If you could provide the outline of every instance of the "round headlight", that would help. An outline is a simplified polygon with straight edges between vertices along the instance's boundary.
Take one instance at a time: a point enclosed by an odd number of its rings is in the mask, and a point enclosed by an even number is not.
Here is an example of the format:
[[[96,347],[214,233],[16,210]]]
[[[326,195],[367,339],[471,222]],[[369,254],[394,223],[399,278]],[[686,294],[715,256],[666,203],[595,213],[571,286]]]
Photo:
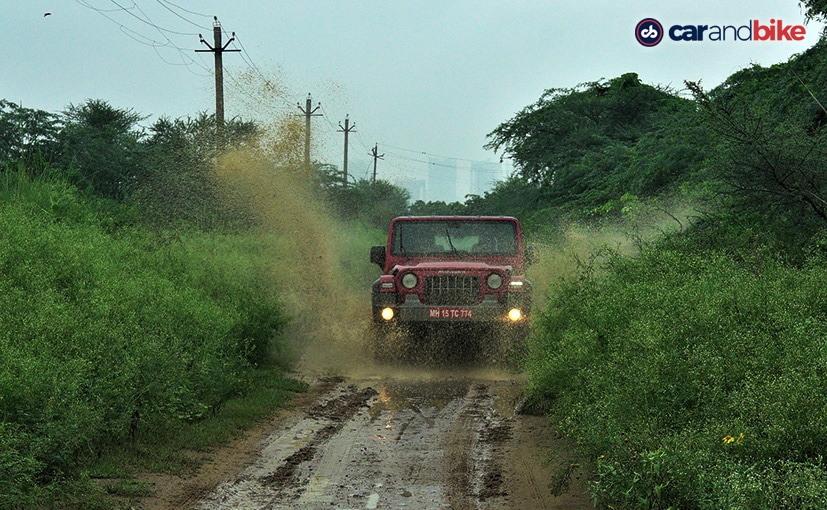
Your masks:
[[[512,322],[516,322],[522,319],[523,318],[523,314],[521,310],[517,308],[512,308],[508,313],[508,317]]]
[[[414,288],[417,284],[418,280],[415,274],[411,273],[406,273],[402,278],[401,282],[404,287],[408,289]]]
[[[503,283],[503,277],[497,273],[493,273],[488,276],[487,280],[487,284],[489,288],[493,289],[497,289],[501,287]]]

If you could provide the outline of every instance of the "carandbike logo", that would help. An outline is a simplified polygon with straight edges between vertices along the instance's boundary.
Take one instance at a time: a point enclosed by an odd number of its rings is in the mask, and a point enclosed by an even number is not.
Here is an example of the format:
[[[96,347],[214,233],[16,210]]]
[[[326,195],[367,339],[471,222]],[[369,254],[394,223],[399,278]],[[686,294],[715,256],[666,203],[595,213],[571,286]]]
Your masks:
[[[662,23],[653,18],[645,18],[638,23],[635,29],[635,35],[638,42],[643,46],[652,47],[660,43],[665,32],[670,40],[677,42],[692,41],[710,41],[714,42],[733,41],[802,41],[806,34],[806,29],[802,24],[792,25],[786,24],[780,19],[771,18],[768,23],[764,23],[759,20],[751,20],[743,25],[673,24],[668,30],[664,31]]]
[[[635,30],[635,34],[638,42],[644,46],[651,47],[660,43],[663,37],[664,30],[662,24],[654,18],[645,18],[638,23]]]

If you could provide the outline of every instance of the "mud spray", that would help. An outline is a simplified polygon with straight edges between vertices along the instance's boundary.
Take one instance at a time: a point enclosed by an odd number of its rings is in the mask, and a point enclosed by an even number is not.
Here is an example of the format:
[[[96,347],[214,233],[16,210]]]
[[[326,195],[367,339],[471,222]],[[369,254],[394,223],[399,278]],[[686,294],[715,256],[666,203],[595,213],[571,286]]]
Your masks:
[[[631,256],[637,254],[641,245],[666,234],[688,228],[700,214],[693,204],[676,201],[671,203],[645,206],[641,204],[624,212],[625,216],[619,220],[593,225],[571,222],[554,230],[553,234],[541,235],[530,242],[535,248],[535,263],[527,269],[527,275],[534,286],[534,312],[541,312],[553,297],[556,287],[562,282],[579,274],[587,267],[599,269],[601,260],[610,252]]]
[[[366,357],[364,340],[369,310],[369,283],[353,284],[355,277],[344,269],[360,263],[343,260],[350,240],[345,228],[332,219],[325,207],[313,194],[310,188],[310,177],[306,172],[294,170],[302,165],[279,165],[265,152],[249,148],[225,152],[215,163],[215,177],[223,199],[231,203],[234,208],[243,207],[256,221],[269,264],[268,272],[272,285],[276,287],[291,320],[285,335],[288,347],[298,361],[297,369],[302,372],[341,373],[344,367],[358,366]],[[368,248],[364,248],[364,265],[368,265]]]

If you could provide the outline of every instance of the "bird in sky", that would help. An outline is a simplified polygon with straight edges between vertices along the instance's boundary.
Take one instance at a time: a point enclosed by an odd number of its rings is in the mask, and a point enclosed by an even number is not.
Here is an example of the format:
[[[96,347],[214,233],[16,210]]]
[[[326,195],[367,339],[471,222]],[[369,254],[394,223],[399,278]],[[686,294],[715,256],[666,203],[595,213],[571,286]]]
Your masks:
[[[53,13],[50,12],[46,12],[46,14],[45,12],[43,16],[45,16],[43,17],[49,16]]]

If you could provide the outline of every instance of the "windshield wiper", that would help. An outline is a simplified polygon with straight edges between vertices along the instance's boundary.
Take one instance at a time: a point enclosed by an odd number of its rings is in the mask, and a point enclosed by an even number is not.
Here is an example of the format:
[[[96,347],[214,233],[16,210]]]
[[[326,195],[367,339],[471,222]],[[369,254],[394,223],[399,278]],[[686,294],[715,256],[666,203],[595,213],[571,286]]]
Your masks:
[[[405,229],[400,229],[399,232],[399,246],[400,252],[402,256],[407,258],[407,254],[405,249],[404,246],[402,238],[403,230]]]
[[[459,252],[458,251],[453,244],[452,241],[449,231],[449,228],[446,224],[446,228],[445,228],[447,240],[451,249],[453,254],[457,254]]]

